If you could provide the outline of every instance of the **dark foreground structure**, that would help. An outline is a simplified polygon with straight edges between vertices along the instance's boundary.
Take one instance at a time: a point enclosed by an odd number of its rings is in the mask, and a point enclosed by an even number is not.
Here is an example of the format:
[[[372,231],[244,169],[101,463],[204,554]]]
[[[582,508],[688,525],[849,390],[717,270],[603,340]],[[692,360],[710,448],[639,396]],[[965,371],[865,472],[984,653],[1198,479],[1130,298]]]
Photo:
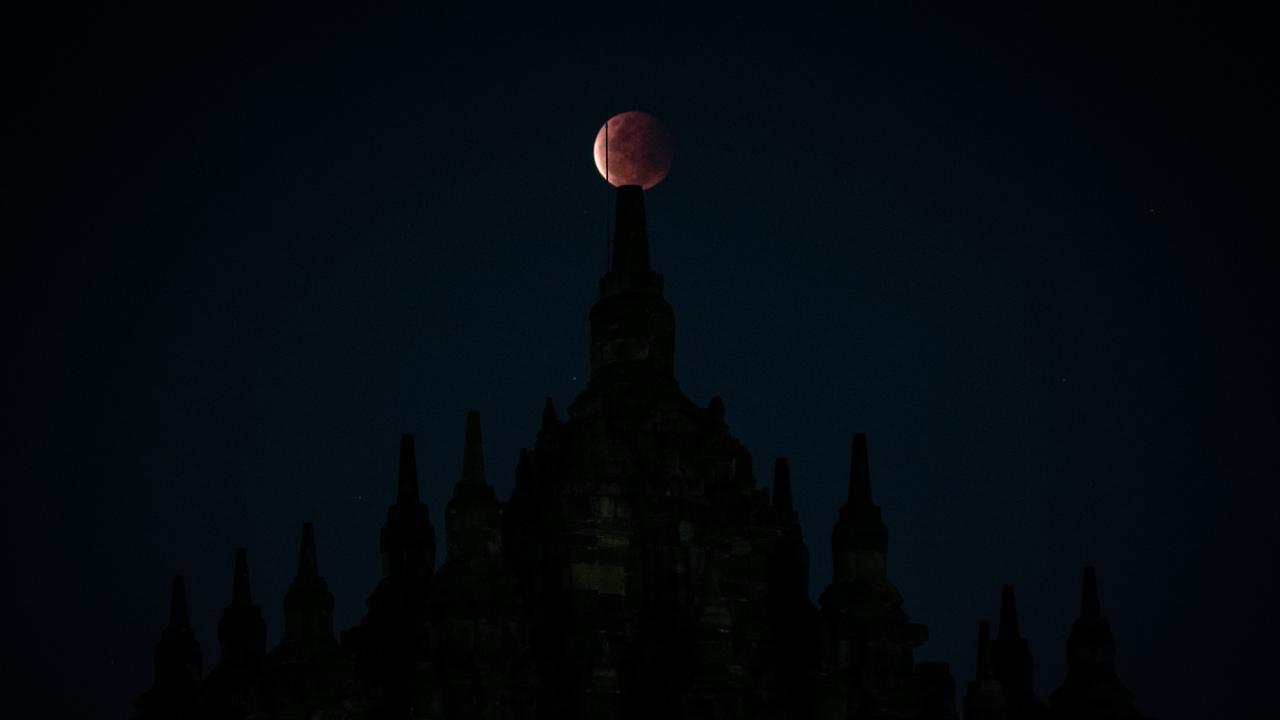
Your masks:
[[[808,595],[808,553],[793,505],[787,458],[774,461],[772,491],[757,484],[750,453],[730,432],[719,397],[703,408],[686,398],[673,375],[675,315],[663,296],[663,277],[650,268],[642,190],[620,187],[611,263],[591,312],[591,379],[561,419],[548,399],[533,449],[521,449],[512,498],[501,502],[486,479],[479,415],[467,414],[462,473],[444,513],[444,560],[437,570],[437,532],[420,497],[412,436],[401,438],[397,494],[381,532],[382,579],[371,593],[363,622],[335,637],[332,598],[319,572],[312,527],[303,526],[297,576],[285,596],[285,638],[268,653],[264,618],[251,597],[246,553],[237,550],[231,601],[218,628],[220,661],[203,676],[200,646],[188,621],[183,580],[174,578],[170,619],[155,650],[155,684],[136,703],[139,718],[442,718],[453,720],[753,719],[957,719],[956,686],[946,663],[917,663],[913,652],[927,638],[927,627],[909,620],[887,568],[888,532],[872,494],[866,436],[853,435],[847,499],[832,531],[834,574],[815,607]],[[1013,587],[1004,587],[1000,622],[993,638],[986,622],[978,626],[977,672],[960,703],[965,720],[1122,719],[1142,717],[1114,670],[1114,640],[1099,607],[1095,570],[1084,573],[1080,615],[1068,639],[1069,675],[1044,703],[1032,688],[1032,655],[1019,632]]]

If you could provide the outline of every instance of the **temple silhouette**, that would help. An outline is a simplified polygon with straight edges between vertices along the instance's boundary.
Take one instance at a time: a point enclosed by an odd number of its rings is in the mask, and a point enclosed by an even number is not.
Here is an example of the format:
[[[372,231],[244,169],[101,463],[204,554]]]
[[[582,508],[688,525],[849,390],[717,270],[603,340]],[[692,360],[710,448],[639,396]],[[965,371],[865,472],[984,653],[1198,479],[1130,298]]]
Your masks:
[[[155,684],[136,701],[137,718],[441,718],[450,720],[783,719],[1001,720],[1141,718],[1131,695],[1114,672],[1115,641],[1099,604],[1096,572],[1085,568],[1079,613],[1067,639],[1068,676],[1043,700],[1032,685],[1032,653],[1020,634],[1014,589],[1005,585],[995,636],[985,622],[977,625],[977,669],[960,699],[948,664],[915,661],[928,629],[909,618],[887,568],[889,534],[873,495],[866,435],[852,436],[847,498],[831,532],[833,575],[815,605],[809,597],[808,552],[797,517],[787,458],[775,459],[771,490],[757,483],[751,453],[731,434],[720,397],[703,407],[686,398],[674,376],[675,314],[663,295],[663,276],[651,269],[642,189],[618,187],[612,255],[590,315],[590,380],[562,417],[548,398],[532,449],[521,449],[512,496],[501,501],[486,478],[480,416],[467,413],[462,471],[443,514],[443,561],[437,569],[437,532],[421,496],[412,436],[401,437],[398,479],[380,539],[382,574],[359,625],[335,635],[332,597],[322,576],[311,524],[302,526],[297,574],[284,597],[284,637],[268,652],[264,619],[251,594],[247,553],[236,550],[231,599],[218,626],[219,662],[204,675],[201,647],[188,619],[183,578],[174,577],[169,621],[155,649]]]

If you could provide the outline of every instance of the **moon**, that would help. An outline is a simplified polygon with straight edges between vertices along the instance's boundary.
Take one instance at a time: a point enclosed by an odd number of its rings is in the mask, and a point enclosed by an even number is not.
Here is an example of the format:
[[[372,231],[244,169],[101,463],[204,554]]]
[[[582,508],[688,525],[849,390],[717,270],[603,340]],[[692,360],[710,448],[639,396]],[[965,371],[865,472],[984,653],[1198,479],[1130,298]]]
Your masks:
[[[599,130],[594,143],[594,162],[601,176],[614,186],[639,185],[647,191],[664,179],[669,171],[672,157],[672,149],[668,133],[659,120],[650,114],[639,111],[630,111],[611,116]]]

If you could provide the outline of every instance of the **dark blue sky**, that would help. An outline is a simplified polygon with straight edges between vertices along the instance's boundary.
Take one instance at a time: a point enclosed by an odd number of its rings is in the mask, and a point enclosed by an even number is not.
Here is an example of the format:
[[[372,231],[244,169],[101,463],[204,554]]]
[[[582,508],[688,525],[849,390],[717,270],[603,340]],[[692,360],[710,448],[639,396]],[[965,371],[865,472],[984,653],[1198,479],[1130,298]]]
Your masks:
[[[1246,713],[1267,698],[1276,648],[1277,306],[1275,87],[1261,69],[1270,39],[1260,19],[1146,4],[1118,11],[997,9],[667,14],[654,9],[519,17],[477,13],[346,15],[255,10],[104,11],[8,21],[5,159],[6,429],[4,717],[124,716],[151,679],[151,649],[165,620],[169,576],[184,571],[207,670],[217,661],[215,622],[229,598],[233,547],[248,546],[253,587],[275,643],[301,522],[316,521],[321,567],[337,597],[339,627],[354,625],[378,576],[377,532],[393,494],[398,435],[413,432],[434,522],[460,472],[464,412],[482,412],[490,480],[506,495],[519,447],[531,445],[545,395],[564,409],[586,380],[587,313],[604,263],[607,189],[590,162],[595,129],[612,113],[639,108],[663,118],[677,145],[673,172],[647,196],[653,256],[678,317],[677,377],[695,402],[722,395],[733,432],[751,448],[761,485],[776,455],[789,455],[817,594],[830,578],[829,531],[843,497],[851,432],[869,432],[874,492],[891,531],[891,574],[931,639],[917,657],[951,661],[961,688],[971,677],[976,622],[996,617],[1000,583],[1015,582],[1043,696],[1059,684],[1083,565],[1098,565],[1103,608],[1118,635],[1120,672],[1145,710],[1166,720]]]

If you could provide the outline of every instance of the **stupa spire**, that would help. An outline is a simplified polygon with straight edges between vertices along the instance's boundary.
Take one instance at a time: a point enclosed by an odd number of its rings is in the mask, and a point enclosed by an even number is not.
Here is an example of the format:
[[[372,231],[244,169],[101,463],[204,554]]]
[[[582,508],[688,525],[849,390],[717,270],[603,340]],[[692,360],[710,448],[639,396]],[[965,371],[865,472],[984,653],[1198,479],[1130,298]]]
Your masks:
[[[202,665],[201,650],[189,621],[184,580],[182,574],[173,577],[171,588],[169,622],[154,650],[154,681],[152,687],[141,695],[136,702],[138,720],[159,720],[176,717],[191,717],[202,680]]]
[[[902,607],[903,601],[901,594],[889,579],[887,561],[888,547],[888,531],[880,509],[871,499],[867,437],[861,432],[852,436],[847,500],[840,509],[832,534],[833,581],[819,597],[819,605],[837,631],[833,634],[848,645],[850,658],[873,657],[890,651],[900,658],[901,667],[910,673],[914,649],[927,638],[927,627],[912,622]]]
[[[396,502],[388,508],[387,519],[382,528],[380,538],[380,546],[384,576],[400,575],[429,578],[434,570],[435,547],[434,530],[429,521],[427,508],[420,499],[416,467],[416,457],[413,435],[406,434],[401,437],[399,456],[399,471]]]
[[[447,553],[444,568],[451,571],[475,558],[490,558],[497,553],[501,539],[501,516],[496,494],[485,477],[480,413],[474,410],[467,413],[466,420],[462,477],[455,486],[445,512],[445,522]]]
[[[302,527],[299,551],[299,558],[297,576],[300,580],[318,577],[318,566],[313,526],[312,522],[305,522]]]
[[[966,720],[1006,720],[1008,703],[1001,683],[995,676],[992,663],[989,624],[983,620],[979,625],[975,679],[969,684],[964,703],[964,716]]]
[[[866,434],[856,433],[853,437],[848,486],[848,499],[841,508],[832,535],[832,546],[834,562],[834,580],[838,582],[875,579],[886,593],[891,589],[887,576],[888,531],[880,508],[871,501]],[[889,594],[896,596],[896,589]]]
[[[835,532],[834,541],[837,545],[833,549],[838,558],[843,551],[875,552],[882,558],[887,551],[888,535],[879,507],[871,500],[867,438],[864,433],[855,433],[852,439],[847,501],[841,509]]]
[[[712,418],[723,423],[725,417],[726,408],[723,399],[719,396],[713,396],[708,403],[708,410]]]
[[[1084,571],[1082,586],[1080,620],[1096,620],[1102,618],[1098,594],[1096,572],[1095,566],[1087,566]]]
[[[487,505],[497,503],[495,492],[486,479],[481,418],[478,411],[472,410],[466,414],[462,471],[460,480],[455,486],[446,512],[452,515],[460,505],[470,505],[479,502]]]
[[[643,189],[638,185],[624,185],[618,187],[616,193],[616,207],[614,237],[611,258],[610,271],[615,273],[646,272],[650,270],[650,259]]]
[[[1098,593],[1096,570],[1092,565],[1085,568],[1081,591],[1081,605],[1080,616],[1073,624],[1067,643],[1067,677],[1061,686],[1050,695],[1050,706],[1064,718],[1086,715],[1113,718],[1137,718],[1141,716],[1133,702],[1133,696],[1116,675],[1115,666],[1116,643],[1108,621],[1101,614]]]
[[[616,189],[616,220],[609,268],[599,281],[599,297],[591,310],[590,383],[569,408],[569,417],[578,418],[598,410],[604,397],[614,398],[620,392],[646,398],[646,404],[661,398],[686,403],[674,378],[675,316],[670,304],[663,298],[663,277],[651,267],[645,212],[644,192],[640,186],[624,185]]]
[[[1044,703],[1035,695],[1033,687],[1033,660],[1027,640],[1020,636],[1014,586],[1006,585],[1002,586],[1000,619],[998,635],[991,641],[991,661],[995,676],[1000,681],[1009,706],[1008,717],[1012,720],[1033,720],[1044,717],[1046,710]]]
[[[331,642],[333,638],[332,625],[332,614],[334,601],[325,581],[319,574],[313,524],[307,521],[302,527],[299,551],[299,562],[297,575],[290,585],[284,599],[285,639],[297,642]]]
[[[236,666],[243,667],[256,666],[265,654],[266,633],[265,624],[259,607],[253,604],[250,591],[247,551],[242,547],[236,549],[235,554],[231,603],[224,608],[223,616],[218,625],[218,633],[221,649],[221,666]]]
[[[852,441],[850,471],[848,487],[848,503],[859,505],[872,505],[872,500],[869,473],[869,465],[866,433],[855,433]]]

